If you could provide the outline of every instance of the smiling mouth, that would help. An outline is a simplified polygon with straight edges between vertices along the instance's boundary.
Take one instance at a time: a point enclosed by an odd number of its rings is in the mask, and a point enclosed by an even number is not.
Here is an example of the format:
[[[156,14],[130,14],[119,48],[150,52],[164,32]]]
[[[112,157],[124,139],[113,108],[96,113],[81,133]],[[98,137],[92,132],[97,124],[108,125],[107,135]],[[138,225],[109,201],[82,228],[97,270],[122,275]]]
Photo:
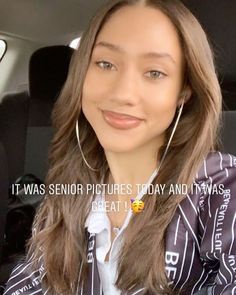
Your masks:
[[[130,116],[125,114],[121,114],[109,111],[102,111],[102,114],[105,121],[111,126],[117,129],[120,129],[125,130],[134,128],[140,125],[143,120],[135,117]]]
[[[132,119],[141,120],[143,119],[130,115],[121,113],[110,111],[103,110],[103,112],[107,113],[108,115],[108,113],[112,116],[118,118],[124,119],[128,118],[126,119]]]

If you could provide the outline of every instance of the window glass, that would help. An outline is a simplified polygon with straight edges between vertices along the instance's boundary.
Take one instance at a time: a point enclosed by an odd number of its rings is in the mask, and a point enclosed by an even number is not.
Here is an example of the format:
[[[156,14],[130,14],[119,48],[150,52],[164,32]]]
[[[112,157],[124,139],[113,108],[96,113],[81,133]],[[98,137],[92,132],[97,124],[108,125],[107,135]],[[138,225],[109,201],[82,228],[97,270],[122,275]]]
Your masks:
[[[0,41],[0,60],[1,60],[6,50],[6,45],[5,41],[1,40]]]
[[[77,38],[71,41],[70,46],[71,48],[78,49],[80,41],[81,38],[79,38],[81,37]]]

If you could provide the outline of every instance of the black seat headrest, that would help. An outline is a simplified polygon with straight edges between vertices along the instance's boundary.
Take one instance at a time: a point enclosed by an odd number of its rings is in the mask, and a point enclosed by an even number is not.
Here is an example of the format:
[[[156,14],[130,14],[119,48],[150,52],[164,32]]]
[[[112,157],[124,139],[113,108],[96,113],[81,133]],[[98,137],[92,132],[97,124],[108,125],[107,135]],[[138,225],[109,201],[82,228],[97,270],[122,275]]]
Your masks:
[[[236,111],[227,111],[223,112],[223,127],[221,137],[222,142],[223,146],[223,151],[231,154],[236,155],[236,144],[235,131],[234,127],[236,126]]]
[[[29,67],[29,90],[30,98],[40,100],[55,101],[66,79],[68,72],[71,56],[74,50],[67,46],[51,46],[38,49],[31,57]]]
[[[202,1],[190,0],[182,0],[187,7],[191,10],[198,19],[207,33],[213,47],[216,61],[217,69],[224,99],[224,105],[225,109],[236,110],[236,38],[234,38],[236,25],[236,5],[235,1],[229,1],[231,2],[214,0],[208,1],[200,0]]]

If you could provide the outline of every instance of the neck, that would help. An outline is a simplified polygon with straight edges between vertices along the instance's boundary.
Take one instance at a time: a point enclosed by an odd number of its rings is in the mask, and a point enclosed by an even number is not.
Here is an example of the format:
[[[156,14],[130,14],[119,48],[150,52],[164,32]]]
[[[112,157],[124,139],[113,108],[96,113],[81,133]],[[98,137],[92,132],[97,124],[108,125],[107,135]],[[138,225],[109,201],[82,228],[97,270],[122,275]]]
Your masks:
[[[109,184],[127,185],[131,185],[132,189],[132,197],[137,195],[137,184],[146,184],[148,180],[158,165],[159,160],[158,153],[159,149],[155,148],[151,148],[146,146],[145,148],[141,148],[124,153],[120,153],[105,151],[106,156],[108,164],[110,169],[109,174],[105,182]],[[117,200],[124,200],[124,195],[115,195]],[[127,196],[128,200],[131,196]]]

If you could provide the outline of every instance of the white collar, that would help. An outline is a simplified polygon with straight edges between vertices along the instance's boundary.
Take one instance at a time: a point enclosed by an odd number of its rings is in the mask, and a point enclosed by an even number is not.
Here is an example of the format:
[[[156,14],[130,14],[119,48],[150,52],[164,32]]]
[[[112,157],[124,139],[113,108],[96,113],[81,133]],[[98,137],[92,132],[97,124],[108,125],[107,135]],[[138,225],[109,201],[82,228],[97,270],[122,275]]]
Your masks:
[[[110,228],[111,226],[109,218],[107,214],[104,209],[104,206],[102,206],[101,210],[96,210],[96,211],[91,209],[85,223],[85,227],[87,227],[89,232],[94,233],[98,233],[105,229],[107,229],[110,233]],[[136,199],[140,200],[146,192],[148,188],[148,187],[153,180],[157,174],[157,170],[156,168],[148,180],[146,184],[136,197]],[[132,210],[130,209],[119,233],[122,232],[127,225],[132,215]],[[105,197],[102,193],[102,195],[96,195],[93,201],[97,202],[100,201],[105,202]],[[102,184],[104,182],[103,181],[104,177],[102,180]]]
[[[101,206],[101,209],[95,210],[93,210],[91,209],[85,223],[85,227],[87,227],[89,232],[92,233],[99,233],[104,229],[110,229],[110,221],[105,211],[103,206]],[[101,195],[96,195],[93,201],[94,202],[100,202],[100,201],[104,202],[105,200],[105,198]]]

